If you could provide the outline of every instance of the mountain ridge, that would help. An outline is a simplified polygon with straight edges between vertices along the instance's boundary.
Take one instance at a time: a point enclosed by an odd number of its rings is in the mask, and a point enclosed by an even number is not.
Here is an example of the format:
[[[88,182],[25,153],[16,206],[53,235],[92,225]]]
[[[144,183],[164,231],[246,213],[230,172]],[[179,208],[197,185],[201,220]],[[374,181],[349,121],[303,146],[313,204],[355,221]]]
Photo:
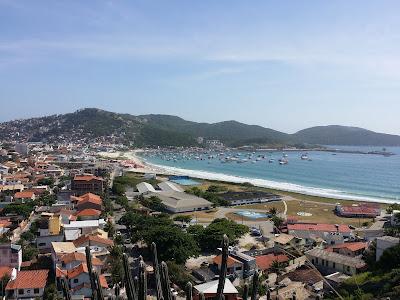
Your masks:
[[[135,146],[193,146],[197,144],[196,137],[202,137],[209,139],[217,139],[229,146],[255,145],[262,146],[268,145],[280,146],[333,145],[368,146],[400,146],[400,136],[391,134],[379,133],[358,127],[338,125],[316,126],[304,129],[292,134],[286,133],[257,125],[250,125],[233,120],[211,123],[189,121],[177,116],[161,114],[134,115],[125,113],[116,113],[94,108],[84,108],[71,113],[61,114],[17,120],[0,123],[0,140],[9,140],[42,141],[55,142],[65,140],[88,141],[109,141],[129,143]]]

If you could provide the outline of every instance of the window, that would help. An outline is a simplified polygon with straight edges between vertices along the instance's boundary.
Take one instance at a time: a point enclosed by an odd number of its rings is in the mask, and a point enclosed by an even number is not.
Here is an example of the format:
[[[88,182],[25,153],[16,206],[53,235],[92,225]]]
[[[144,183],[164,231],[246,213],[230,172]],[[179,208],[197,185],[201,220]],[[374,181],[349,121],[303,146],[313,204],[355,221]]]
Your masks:
[[[336,268],[336,264],[337,263],[333,262],[333,268]]]
[[[24,290],[23,289],[19,289],[18,292],[19,295],[23,295],[24,294]]]
[[[78,283],[79,281],[77,278],[73,280],[74,283]]]
[[[38,246],[46,246],[46,243],[42,242],[43,243],[39,243]]]
[[[37,288],[34,289],[34,294],[39,294],[39,289]]]
[[[25,293],[30,294],[31,290],[29,289],[25,291],[27,292]]]
[[[318,263],[318,258],[316,258],[316,262],[318,265],[319,261]]]

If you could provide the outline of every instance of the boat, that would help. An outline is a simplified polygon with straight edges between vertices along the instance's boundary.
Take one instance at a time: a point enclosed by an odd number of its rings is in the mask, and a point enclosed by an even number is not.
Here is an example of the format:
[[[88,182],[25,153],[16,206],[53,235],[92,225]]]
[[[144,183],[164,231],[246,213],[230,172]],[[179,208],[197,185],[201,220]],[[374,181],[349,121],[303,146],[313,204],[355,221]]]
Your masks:
[[[280,160],[279,158],[279,163],[280,165],[284,165],[288,164],[288,160],[285,158],[281,158]]]
[[[269,163],[274,163],[275,159],[271,158],[270,160],[269,158]]]
[[[309,160],[308,154],[302,154],[301,156],[301,160]]]

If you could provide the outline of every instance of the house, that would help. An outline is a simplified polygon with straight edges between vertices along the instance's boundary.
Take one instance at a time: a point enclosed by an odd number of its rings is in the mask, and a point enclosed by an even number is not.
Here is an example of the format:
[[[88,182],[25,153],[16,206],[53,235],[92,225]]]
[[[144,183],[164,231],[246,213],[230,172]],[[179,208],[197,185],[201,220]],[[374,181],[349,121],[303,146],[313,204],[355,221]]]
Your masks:
[[[104,188],[104,179],[100,177],[95,176],[91,174],[84,174],[80,175],[75,175],[71,183],[71,189],[75,191],[80,195],[87,193],[101,194],[103,192]]]
[[[227,276],[234,275],[232,276],[233,278],[240,277],[238,278],[243,278],[243,271],[244,267],[242,262],[236,259],[231,256],[228,256],[227,261]],[[219,274],[221,270],[222,259],[222,255],[217,255],[219,256],[214,257],[213,261],[214,265],[217,267]]]
[[[286,255],[282,254],[278,254],[276,255],[273,253],[269,254],[257,256],[256,257],[256,263],[259,270],[263,272],[268,272],[269,268],[270,269],[274,262],[284,263],[288,263],[289,259]]]
[[[352,257],[329,251],[322,249],[314,248],[304,253],[310,262],[322,273],[326,274],[338,272],[341,272],[347,275],[355,275],[361,271],[365,270],[366,266],[365,262],[360,258],[356,257]]]
[[[293,282],[301,282],[306,285],[309,289],[314,291],[315,292],[322,291],[324,287],[324,283],[323,276],[316,270],[307,266],[301,266],[301,267],[294,270],[284,275],[288,278]]]
[[[261,203],[273,201],[277,201],[281,200],[281,196],[271,193],[259,191],[248,191],[244,192],[244,191],[239,192],[233,191],[229,191],[218,195],[232,206],[259,203]]]
[[[77,266],[67,271],[67,278],[73,295],[81,295],[87,298],[92,297],[92,292],[90,283],[91,281],[89,274],[88,268],[86,263],[82,263]],[[107,289],[108,285],[104,275],[100,274],[99,275],[100,284],[103,289]]]
[[[369,203],[361,203],[363,204],[355,205],[336,205],[335,210],[338,215],[342,217],[370,218],[374,218],[380,215],[381,214],[381,210],[379,204]]]
[[[199,300],[200,298],[200,293],[204,294],[204,299],[214,299],[217,293],[218,286],[219,280],[215,280],[213,281],[194,286],[193,289],[194,289],[193,298],[195,300]],[[231,282],[228,278],[225,282],[225,283],[223,291],[224,297],[225,300],[238,300],[239,298],[239,293],[238,291]]]
[[[34,192],[32,191],[23,191],[15,193],[14,197],[14,201],[22,202],[23,203],[28,201],[32,201],[36,199],[36,196]]]
[[[287,226],[289,234],[297,237],[305,239],[306,244],[312,244],[315,240],[322,239],[328,244],[339,244],[343,243],[347,240],[353,238],[352,230],[350,229],[348,225],[331,224],[303,223],[298,223],[294,224],[288,224]]]
[[[83,263],[87,262],[85,253],[80,252],[71,252],[73,253],[66,254],[61,257],[58,265],[57,266],[62,270],[69,270],[73,269]],[[92,264],[95,270],[100,273],[101,269],[104,265],[104,264],[101,260],[96,257],[92,257]]]
[[[14,279],[10,280],[7,285],[5,289],[6,291],[7,299],[31,299],[42,298],[48,279],[49,270],[29,270],[25,271],[19,271]]]
[[[2,243],[4,244],[0,244],[0,266],[4,266],[14,268],[18,270],[19,271],[21,266],[22,260],[22,249],[20,245],[13,244],[9,243]]]
[[[89,234],[90,233],[98,228],[103,229],[106,223],[104,219],[100,219],[96,220],[88,220],[76,221],[72,221],[68,224],[64,224],[64,227],[63,225],[65,231],[74,230],[79,230],[81,235]]]
[[[301,238],[296,237],[292,235],[282,233],[274,239],[274,247],[276,251],[286,250],[293,249],[300,249],[304,248],[305,244],[305,240]]]
[[[75,206],[78,211],[80,211],[86,209],[93,209],[101,211],[102,209],[102,201],[101,197],[92,193],[87,193],[79,197],[73,197],[71,198],[73,202],[76,202]]]
[[[350,242],[348,243],[338,244],[330,246],[331,247],[326,248],[326,250],[348,256],[354,257],[362,255],[364,251],[368,248],[368,243],[364,242]]]
[[[70,242],[52,242],[51,245],[52,249],[51,250],[52,259],[55,267],[58,263],[59,263],[62,257],[67,254],[72,253],[77,251],[76,247],[75,247],[74,243]]]
[[[389,248],[393,247],[399,244],[400,242],[400,238],[398,238],[390,236],[385,236],[381,237],[378,237],[376,240],[376,261],[380,261],[379,260],[385,250]]]
[[[102,212],[98,210],[89,208],[91,209],[84,209],[76,213],[75,215],[77,218],[77,220],[98,220]]]
[[[108,239],[103,238],[97,235],[93,235],[89,234],[91,235],[82,235],[72,243],[78,248],[81,247],[91,246],[92,247],[101,247],[105,248],[110,247],[114,245],[113,241]]]

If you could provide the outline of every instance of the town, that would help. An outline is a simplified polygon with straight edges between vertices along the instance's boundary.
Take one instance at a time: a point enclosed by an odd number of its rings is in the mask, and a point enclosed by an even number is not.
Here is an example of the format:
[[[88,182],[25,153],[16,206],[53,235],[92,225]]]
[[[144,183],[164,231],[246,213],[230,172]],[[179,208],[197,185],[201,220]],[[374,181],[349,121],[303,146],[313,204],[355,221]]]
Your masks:
[[[233,184],[154,172],[144,172],[145,168],[122,154],[131,150],[128,146],[100,141],[92,144],[20,143],[11,141],[0,144],[0,266],[1,296],[7,299],[213,299],[222,295],[223,299],[259,299],[374,299],[374,290],[380,289],[395,299],[399,299],[398,287],[389,285],[395,275],[392,270],[400,265],[399,254],[400,205],[344,201],[323,201],[311,196],[306,199],[294,199],[292,195],[255,187],[250,184]],[[368,277],[374,278],[375,286],[369,284]]]

